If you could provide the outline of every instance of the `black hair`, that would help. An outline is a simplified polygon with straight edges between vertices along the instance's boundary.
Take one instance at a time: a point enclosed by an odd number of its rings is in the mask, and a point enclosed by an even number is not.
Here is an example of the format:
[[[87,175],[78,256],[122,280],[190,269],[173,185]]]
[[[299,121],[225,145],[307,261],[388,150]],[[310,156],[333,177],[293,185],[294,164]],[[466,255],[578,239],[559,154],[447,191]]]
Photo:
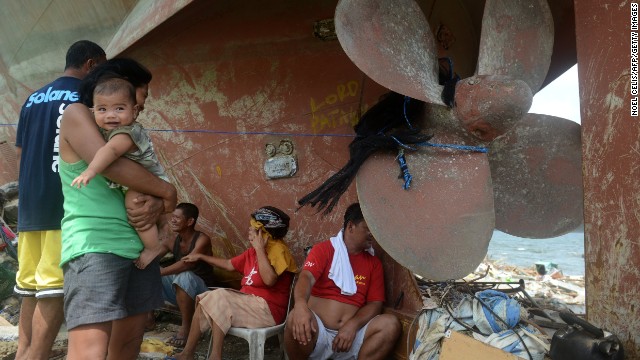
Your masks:
[[[187,220],[191,218],[195,219],[194,220],[194,224],[193,222],[192,227],[194,227],[198,219],[199,215],[199,210],[197,206],[191,203],[181,203],[176,206],[176,209],[181,209],[182,213]]]
[[[280,218],[285,227],[273,228],[264,228],[271,234],[274,239],[281,239],[285,237],[288,232],[290,221],[290,217],[283,211],[275,207],[271,206],[263,206],[262,208],[270,210],[277,214]]]
[[[136,102],[136,91],[134,87],[131,83],[124,79],[116,77],[102,77],[98,82],[95,87],[94,91],[94,95],[111,95],[117,93],[122,92],[126,93],[129,99],[135,106]]]
[[[98,60],[106,57],[105,51],[100,46],[93,42],[86,40],[81,40],[72,44],[67,51],[66,58],[65,70],[69,68],[80,68],[89,60]]]
[[[346,192],[355,177],[359,169],[369,156],[380,151],[398,151],[398,147],[411,148],[410,145],[422,143],[430,139],[432,135],[424,134],[418,129],[410,125],[409,120],[420,115],[424,103],[397,93],[391,92],[386,95],[376,104],[365,112],[354,129],[356,137],[349,145],[349,159],[347,163],[317,188],[298,200],[299,208],[308,205],[315,207],[325,215],[331,212],[344,192]]]
[[[343,230],[347,231],[346,230],[348,223],[350,222],[356,225],[365,220],[359,203],[354,203],[349,206],[345,212],[344,217],[344,221]]]
[[[107,78],[121,78],[128,81],[136,88],[150,83],[152,76],[151,72],[144,66],[135,60],[127,58],[114,58],[103,63],[97,66],[84,78],[79,87],[80,101],[85,105],[89,107],[93,107],[93,93],[97,84]]]

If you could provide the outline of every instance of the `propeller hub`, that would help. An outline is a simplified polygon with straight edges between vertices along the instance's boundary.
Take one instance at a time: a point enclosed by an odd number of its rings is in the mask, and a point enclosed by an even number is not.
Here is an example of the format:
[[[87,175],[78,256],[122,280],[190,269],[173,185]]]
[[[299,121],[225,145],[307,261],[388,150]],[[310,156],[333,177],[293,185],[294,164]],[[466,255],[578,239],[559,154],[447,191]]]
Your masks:
[[[478,75],[461,80],[456,87],[454,113],[464,128],[475,137],[484,142],[490,142],[510,129],[523,115],[527,113],[532,103],[533,95],[528,85],[523,81],[503,76]]]

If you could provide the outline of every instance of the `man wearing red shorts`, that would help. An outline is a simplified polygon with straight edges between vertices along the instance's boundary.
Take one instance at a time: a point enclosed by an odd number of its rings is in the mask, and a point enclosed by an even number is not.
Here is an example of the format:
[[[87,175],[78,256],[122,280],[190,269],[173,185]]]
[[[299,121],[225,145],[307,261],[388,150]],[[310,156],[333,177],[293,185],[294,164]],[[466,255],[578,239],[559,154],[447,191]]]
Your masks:
[[[292,359],[383,359],[391,352],[401,331],[401,326],[397,318],[388,314],[381,314],[384,300],[384,281],[382,265],[379,259],[372,255],[371,245],[373,238],[364,219],[359,203],[354,203],[345,212],[343,229],[336,236],[313,247],[307,258],[294,290],[295,305],[288,317],[285,333],[285,343],[288,356]]]

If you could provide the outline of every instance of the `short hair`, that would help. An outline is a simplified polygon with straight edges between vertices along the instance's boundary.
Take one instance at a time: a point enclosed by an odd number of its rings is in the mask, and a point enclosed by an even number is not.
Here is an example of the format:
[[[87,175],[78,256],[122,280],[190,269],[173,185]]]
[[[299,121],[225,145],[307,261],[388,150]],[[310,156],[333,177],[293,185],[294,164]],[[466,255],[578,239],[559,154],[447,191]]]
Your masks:
[[[191,203],[181,203],[176,206],[176,209],[180,209],[187,220],[191,218],[195,219],[194,220],[194,224],[193,222],[192,227],[194,227],[198,219],[199,215],[199,210],[197,206]]]
[[[97,60],[106,57],[105,51],[100,46],[93,42],[88,40],[81,40],[72,44],[67,51],[66,56],[65,70],[69,68],[81,68],[90,59]]]
[[[117,77],[122,78],[128,81],[136,88],[149,84],[152,78],[151,72],[144,66],[135,60],[127,58],[114,58],[103,63],[95,67],[82,81],[79,88],[80,98],[80,102],[89,107],[93,107],[93,92],[98,82],[106,78],[110,78]]]
[[[352,224],[357,225],[361,222],[365,220],[359,203],[352,203],[346,210],[344,215],[344,219],[343,230],[347,231],[346,230],[347,226],[349,222],[354,223]]]
[[[136,103],[136,91],[134,87],[131,83],[124,79],[116,77],[107,77],[99,80],[95,87],[94,91],[94,95],[110,95],[121,92],[126,94],[131,102],[135,105]]]

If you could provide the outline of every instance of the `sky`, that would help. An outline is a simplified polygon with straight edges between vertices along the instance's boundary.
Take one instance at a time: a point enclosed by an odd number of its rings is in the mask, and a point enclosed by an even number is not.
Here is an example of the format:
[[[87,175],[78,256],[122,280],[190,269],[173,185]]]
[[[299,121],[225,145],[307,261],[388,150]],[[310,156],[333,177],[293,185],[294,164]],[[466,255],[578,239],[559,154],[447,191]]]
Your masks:
[[[532,106],[529,112],[556,116],[561,117],[580,123],[579,95],[578,90],[578,82],[577,65],[575,65],[562,75],[538,92],[534,97]]]

